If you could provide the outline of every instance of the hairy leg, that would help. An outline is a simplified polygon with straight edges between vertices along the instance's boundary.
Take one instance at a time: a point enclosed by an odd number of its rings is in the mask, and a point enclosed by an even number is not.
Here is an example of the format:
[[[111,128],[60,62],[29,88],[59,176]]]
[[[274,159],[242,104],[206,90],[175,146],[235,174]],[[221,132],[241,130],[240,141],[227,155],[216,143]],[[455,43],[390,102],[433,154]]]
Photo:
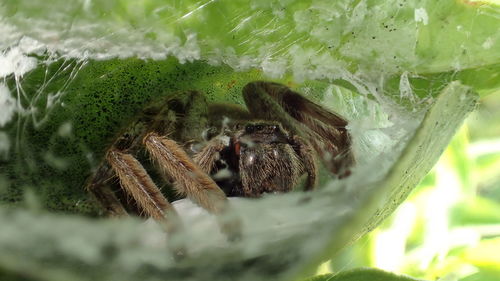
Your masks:
[[[253,117],[247,109],[240,105],[233,104],[227,103],[214,103],[209,105],[208,109],[209,117],[209,125],[216,127],[221,127],[224,122],[238,120],[248,120]]]
[[[299,156],[302,160],[305,171],[308,175],[307,181],[304,190],[311,190],[315,188],[317,183],[318,171],[316,160],[315,160],[313,148],[305,141],[299,136],[294,136],[292,140],[292,144],[295,150]]]
[[[168,104],[168,110],[175,111],[177,116],[177,119],[175,123],[175,130],[171,137],[180,143],[193,142],[202,140],[203,131],[208,127],[208,104],[205,95],[196,91],[190,91],[188,92],[183,92],[176,95]],[[159,135],[164,135],[166,134],[156,129],[151,131],[156,131]]]
[[[187,154],[176,142],[165,137],[161,137],[155,133],[149,133],[144,139],[144,143],[148,152],[157,163],[163,173],[172,178],[175,182],[175,187],[179,193],[183,194],[204,208],[213,213],[220,214],[227,204],[227,199],[225,195],[212,179],[205,173],[191,160]]]
[[[150,217],[162,222],[167,219],[166,216],[177,216],[175,210],[169,202],[164,197],[142,166],[132,155],[115,150],[111,150],[107,155],[107,159],[120,181],[122,187],[138,204],[143,212],[144,212]]]
[[[95,198],[101,205],[105,211],[107,216],[114,217],[123,217],[128,215],[122,204],[111,189],[111,181],[115,179],[114,174],[111,168],[108,164],[102,164],[98,169],[87,185],[86,188]]]
[[[229,145],[229,137],[225,136],[219,136],[210,140],[203,148],[200,152],[194,155],[193,160],[196,164],[198,164],[200,168],[204,173],[209,174],[213,170],[215,163],[219,158],[219,153],[225,148]]]
[[[143,141],[146,148],[150,155],[157,163],[163,173],[174,180],[174,187],[179,193],[184,194],[191,200],[209,212],[218,215],[224,215],[218,217],[223,232],[227,234],[231,240],[236,239],[240,236],[240,225],[239,221],[228,214],[229,209],[228,200],[224,193],[210,177],[210,176],[199,167],[176,142],[153,132],[145,136]]]
[[[176,235],[182,232],[184,227],[176,211],[170,203],[165,198],[159,189],[154,183],[141,164],[132,155],[116,150],[112,150],[107,153],[106,159],[119,179],[121,186],[127,194],[131,196],[136,202],[138,206],[147,216],[152,218],[160,224],[171,237]],[[173,245],[169,244],[169,246],[177,258],[184,256],[185,252],[183,245]]]

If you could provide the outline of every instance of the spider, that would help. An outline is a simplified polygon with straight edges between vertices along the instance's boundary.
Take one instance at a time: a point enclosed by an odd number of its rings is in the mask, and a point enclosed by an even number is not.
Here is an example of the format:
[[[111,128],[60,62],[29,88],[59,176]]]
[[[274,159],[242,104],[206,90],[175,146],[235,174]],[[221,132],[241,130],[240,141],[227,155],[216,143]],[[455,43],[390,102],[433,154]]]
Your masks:
[[[246,108],[232,104],[208,104],[204,95],[196,91],[182,93],[146,107],[138,118],[134,121],[115,139],[107,150],[105,158],[87,184],[87,188],[111,216],[123,216],[131,209],[137,209],[145,216],[155,219],[171,233],[178,231],[181,225],[178,215],[173,207],[167,200],[138,159],[145,151],[155,163],[163,178],[172,184],[174,190],[183,195],[219,218],[221,214],[228,212],[228,197],[259,197],[266,193],[281,193],[290,191],[297,185],[303,175],[307,175],[304,190],[313,190],[317,181],[318,165],[316,159],[321,159],[327,169],[341,177],[349,176],[349,167],[354,163],[350,135],[346,128],[348,122],[336,113],[330,112],[283,85],[277,83],[258,81],[247,84],[242,90]],[[233,220],[220,220],[221,229],[227,234],[238,236],[238,223]],[[124,200],[113,188],[117,181],[122,188],[118,189],[130,200]]]

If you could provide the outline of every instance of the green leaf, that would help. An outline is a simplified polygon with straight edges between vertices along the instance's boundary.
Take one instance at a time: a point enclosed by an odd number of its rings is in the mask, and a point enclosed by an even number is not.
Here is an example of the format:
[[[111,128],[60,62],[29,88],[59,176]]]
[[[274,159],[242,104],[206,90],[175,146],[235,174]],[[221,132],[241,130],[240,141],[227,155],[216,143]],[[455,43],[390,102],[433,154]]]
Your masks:
[[[309,273],[319,262],[328,258],[338,249],[374,228],[396,208],[429,170],[476,101],[475,89],[485,95],[498,89],[497,71],[500,60],[498,33],[498,7],[457,1],[336,1],[304,1],[282,0],[277,2],[236,0],[168,2],[156,0],[134,2],[119,0],[105,1],[49,0],[43,2],[20,0],[0,4],[0,30],[5,30],[0,47],[2,54],[16,54],[22,59],[35,54],[39,66],[30,73],[23,72],[20,65],[6,81],[17,100],[17,119],[4,128],[13,144],[7,158],[22,159],[22,165],[2,162],[0,200],[11,202],[29,201],[33,207],[37,205],[25,190],[34,190],[49,209],[91,214],[97,212],[81,187],[82,181],[100,161],[110,139],[148,102],[167,93],[194,89],[203,91],[214,101],[242,102],[239,93],[243,84],[251,80],[272,78],[279,82],[287,82],[315,93],[307,97],[328,99],[329,82],[335,82],[357,92],[342,101],[355,109],[351,114],[359,118],[352,135],[370,137],[364,133],[374,131],[400,145],[383,153],[372,166],[363,166],[357,175],[310,194],[288,194],[235,204],[235,213],[241,216],[247,226],[244,240],[236,245],[203,244],[208,232],[199,225],[193,225],[191,247],[196,254],[179,263],[172,260],[165,245],[147,245],[143,225],[133,220],[95,222],[71,215],[35,214],[23,210],[9,211],[1,206],[0,269],[35,276],[43,280],[68,280],[119,279],[124,275],[131,280],[198,279],[219,279],[224,276],[245,280],[288,278]],[[375,120],[377,109],[382,107],[393,123],[380,128]],[[148,235],[163,237],[161,231],[152,229]],[[428,110],[418,110],[429,102]],[[138,57],[146,59],[109,59]]]
[[[312,277],[302,281],[361,281],[365,280],[376,281],[417,281],[422,279],[417,279],[407,276],[403,275],[399,275],[389,272],[374,268],[359,268],[351,270],[340,272],[341,273],[328,274]]]
[[[459,280],[462,281],[497,281],[500,277],[500,271],[499,271],[495,269],[490,269],[488,270],[482,270],[478,272],[461,279]]]
[[[244,234],[244,239],[236,245],[216,246],[203,244],[207,231],[215,235],[216,230],[206,230],[195,224],[190,225],[190,251],[197,252],[178,263],[173,261],[165,244],[147,243],[146,236],[155,240],[164,235],[158,227],[146,228],[134,220],[111,221],[107,220],[97,222],[74,216],[59,216],[48,214],[37,214],[0,208],[0,221],[3,221],[0,237],[0,263],[7,272],[23,272],[39,276],[40,280],[93,280],[97,277],[111,281],[125,275],[130,280],[162,280],[166,276],[176,279],[197,278],[216,279],[221,276],[238,276],[238,280],[275,279],[285,280],[299,273],[306,275],[322,260],[330,257],[336,250],[370,230],[391,213],[425,174],[429,171],[468,112],[474,108],[477,96],[457,81],[446,87],[426,114],[424,119],[390,171],[379,181],[367,184],[353,177],[350,187],[342,192],[329,188],[306,194],[299,193],[265,197],[259,200],[241,201],[234,205],[235,213],[249,226]],[[315,204],[296,204],[304,199],[303,195]],[[284,221],[289,227],[277,228]],[[310,214],[307,220],[303,220],[304,214]],[[267,215],[270,209],[274,210],[272,216]],[[278,239],[269,239],[269,235]]]
[[[37,3],[27,0],[4,2],[0,8],[3,28],[7,30],[1,48],[16,44],[24,35],[65,56],[101,58],[137,56],[147,58],[162,58],[172,54],[182,62],[200,59],[216,63],[225,63],[237,70],[260,68],[267,75],[275,78],[287,73],[299,80],[320,79],[344,79],[359,88],[359,76],[373,87],[379,80],[379,76],[398,77],[407,72],[419,76],[423,74],[465,72],[463,80],[473,75],[481,87],[480,92],[489,92],[488,83],[493,82],[498,89],[498,83],[490,79],[491,75],[481,75],[491,67],[497,69],[500,62],[498,32],[500,7],[491,3],[449,0],[443,1],[354,1],[346,0],[338,1],[286,0],[271,2],[261,0],[179,1],[166,3],[159,0],[134,2],[119,0],[100,2],[50,0]],[[483,68],[479,73],[475,68]]]

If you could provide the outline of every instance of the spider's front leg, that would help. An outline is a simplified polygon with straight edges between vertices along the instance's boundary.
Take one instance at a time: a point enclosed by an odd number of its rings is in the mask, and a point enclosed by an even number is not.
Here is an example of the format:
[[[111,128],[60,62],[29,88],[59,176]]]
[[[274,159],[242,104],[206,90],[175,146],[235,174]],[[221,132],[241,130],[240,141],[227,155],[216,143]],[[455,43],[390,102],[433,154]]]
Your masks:
[[[241,235],[240,230],[239,220],[230,216],[228,199],[224,193],[213,180],[204,170],[212,165],[213,158],[205,159],[211,149],[217,149],[217,147],[208,145],[201,155],[206,155],[201,158],[208,160],[202,163],[205,168],[201,167],[193,161],[181,147],[174,141],[153,132],[146,135],[143,141],[146,148],[152,157],[157,163],[163,173],[174,180],[174,188],[179,192],[209,212],[217,216],[223,232],[228,235],[230,240],[238,239]]]
[[[164,174],[172,178],[174,182],[175,189],[182,194],[185,195],[199,205],[213,213],[219,214],[223,212],[227,201],[225,195],[210,177],[205,173],[191,160],[187,154],[176,142],[165,137],[160,136],[154,132],[147,134],[143,141],[147,150],[158,165]]]
[[[305,171],[308,175],[306,184],[305,185],[304,190],[309,191],[307,190],[312,190],[316,187],[318,175],[318,170],[316,162],[314,158],[314,153],[310,145],[303,139],[296,135],[291,138],[290,142],[294,147],[299,156],[302,160]]]
[[[121,186],[125,191],[129,195],[133,198],[141,210],[149,217],[153,218],[165,227],[169,233],[174,233],[182,228],[178,215],[172,205],[167,201],[140,162],[135,157],[128,153],[113,148],[106,154],[106,159],[119,179]]]

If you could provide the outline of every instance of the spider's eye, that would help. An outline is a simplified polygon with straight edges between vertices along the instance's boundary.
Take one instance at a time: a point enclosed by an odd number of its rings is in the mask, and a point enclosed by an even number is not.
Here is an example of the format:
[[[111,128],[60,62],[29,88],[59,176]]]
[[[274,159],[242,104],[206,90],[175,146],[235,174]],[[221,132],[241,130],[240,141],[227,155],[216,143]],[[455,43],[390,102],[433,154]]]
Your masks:
[[[246,133],[253,133],[255,128],[254,127],[253,125],[246,125],[245,130]]]
[[[273,125],[272,124],[271,129],[276,132],[280,130],[279,129],[277,125]]]
[[[262,125],[258,125],[257,124],[256,129],[259,131],[263,130],[263,126]]]

